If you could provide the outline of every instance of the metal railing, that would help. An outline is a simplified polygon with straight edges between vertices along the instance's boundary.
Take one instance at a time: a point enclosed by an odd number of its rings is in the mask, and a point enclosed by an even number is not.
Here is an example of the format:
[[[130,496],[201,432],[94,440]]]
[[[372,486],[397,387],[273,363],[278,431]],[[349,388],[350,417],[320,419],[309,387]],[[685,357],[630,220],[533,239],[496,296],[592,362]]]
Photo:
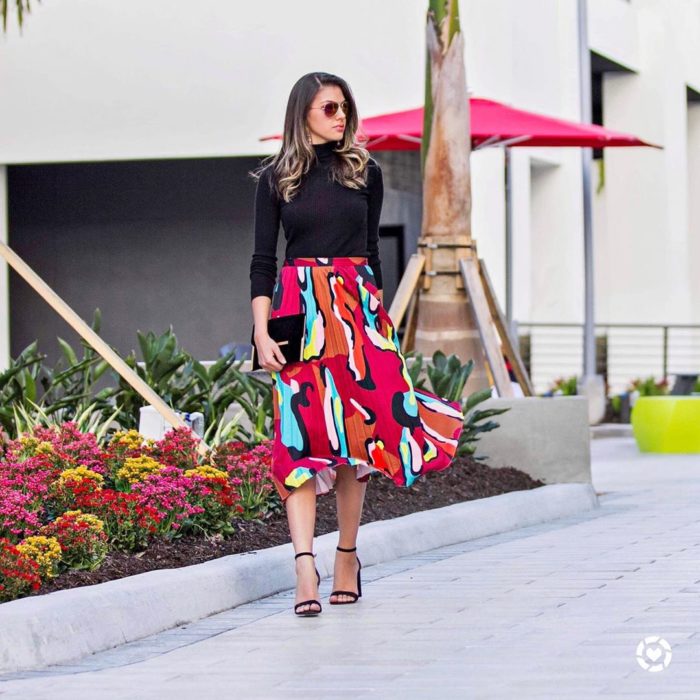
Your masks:
[[[700,324],[601,323],[595,325],[596,347],[596,372],[605,376],[610,394],[624,391],[632,379],[652,376],[658,379],[669,378],[675,375],[700,373]],[[537,393],[545,392],[557,378],[581,374],[583,361],[583,323],[530,323],[518,322],[516,326],[521,354]]]

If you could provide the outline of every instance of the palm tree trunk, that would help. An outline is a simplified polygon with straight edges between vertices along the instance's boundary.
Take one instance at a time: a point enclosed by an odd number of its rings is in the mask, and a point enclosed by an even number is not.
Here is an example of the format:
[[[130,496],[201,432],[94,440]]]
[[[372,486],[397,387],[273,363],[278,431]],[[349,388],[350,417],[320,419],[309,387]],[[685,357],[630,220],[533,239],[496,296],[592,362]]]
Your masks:
[[[470,391],[489,387],[491,382],[487,373],[485,357],[473,312],[462,283],[458,263],[459,257],[477,257],[471,231],[471,194],[470,171],[471,137],[469,106],[464,59],[463,35],[460,30],[457,0],[430,0],[427,22],[427,47],[425,120],[422,145],[423,199],[422,235],[418,243],[437,244],[438,248],[423,247],[426,258],[426,272],[438,272],[424,277],[425,282],[419,292],[414,348],[428,356],[438,349],[458,355],[464,364],[473,358],[474,367],[470,376]],[[451,271],[457,274],[439,274]]]

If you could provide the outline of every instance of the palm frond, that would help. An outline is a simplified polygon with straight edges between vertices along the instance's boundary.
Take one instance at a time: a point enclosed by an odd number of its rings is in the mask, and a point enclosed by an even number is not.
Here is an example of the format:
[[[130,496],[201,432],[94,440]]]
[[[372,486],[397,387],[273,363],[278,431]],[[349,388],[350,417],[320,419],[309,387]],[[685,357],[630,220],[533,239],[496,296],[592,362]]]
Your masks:
[[[20,31],[23,26],[25,15],[30,13],[31,9],[30,4],[30,0],[15,0],[15,5],[17,16],[18,25],[20,29]],[[0,14],[2,15],[3,31],[7,32],[7,19],[11,2],[11,0],[0,0]]]

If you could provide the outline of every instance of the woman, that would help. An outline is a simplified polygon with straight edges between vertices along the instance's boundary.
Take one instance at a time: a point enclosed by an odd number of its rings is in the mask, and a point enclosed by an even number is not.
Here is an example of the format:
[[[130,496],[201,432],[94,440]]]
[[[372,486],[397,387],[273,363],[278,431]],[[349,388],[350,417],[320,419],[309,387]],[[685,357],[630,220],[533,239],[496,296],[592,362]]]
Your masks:
[[[359,120],[351,90],[344,80],[331,74],[316,72],[302,76],[293,87],[287,105],[282,146],[278,154],[268,157],[252,175],[258,178],[255,201],[255,247],[250,266],[251,300],[255,328],[254,339],[261,366],[272,374],[274,418],[273,481],[285,505],[294,549],[297,579],[295,613],[307,616],[317,615],[323,610],[317,598],[320,578],[313,559],[316,496],[336,489],[339,535],[330,604],[355,603],[361,595],[360,560],[354,553],[368,477],[373,471],[389,476],[398,486],[409,486],[423,471],[445,469],[453,458],[464,418],[458,402],[448,402],[428,392],[415,390],[399,347],[395,329],[384,307],[378,231],[383,195],[382,169],[354,139]],[[276,342],[267,333],[267,318],[304,312],[307,323],[303,361],[286,363]],[[285,259],[278,279],[276,252],[280,220],[286,237]]]

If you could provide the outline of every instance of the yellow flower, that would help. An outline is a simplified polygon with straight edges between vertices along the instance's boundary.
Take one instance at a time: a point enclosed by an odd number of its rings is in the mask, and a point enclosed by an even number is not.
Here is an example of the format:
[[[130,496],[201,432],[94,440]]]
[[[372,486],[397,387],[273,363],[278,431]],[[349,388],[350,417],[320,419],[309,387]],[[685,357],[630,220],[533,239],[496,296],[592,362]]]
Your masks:
[[[153,458],[146,456],[125,459],[123,466],[118,469],[116,473],[117,478],[126,481],[131,484],[142,481],[151,474],[155,474],[162,470],[164,466]]]
[[[19,437],[20,444],[24,447],[29,447],[34,448],[39,444],[39,440],[36,437],[24,434]]]
[[[18,437],[18,442],[20,446],[20,452],[24,457],[37,456],[35,455],[46,454],[52,455],[56,453],[53,446],[49,441],[41,441],[33,435],[24,433]]]
[[[134,429],[131,429],[127,431],[118,431],[113,434],[111,442],[123,447],[130,449],[138,449],[142,447],[144,440],[144,436]]]
[[[228,475],[227,472],[218,469],[209,465],[203,465],[196,468],[187,470],[185,472],[185,476],[190,477],[198,476],[203,478],[218,479],[228,479]]]
[[[63,515],[56,519],[57,523],[62,521],[63,518],[72,519],[77,522],[84,523],[91,529],[99,531],[104,531],[104,524],[102,520],[93,514],[84,513],[79,510],[70,510],[64,512]]]
[[[58,540],[54,537],[49,537],[39,535],[26,537],[16,548],[38,564],[40,577],[44,579],[55,577],[57,573],[57,567],[62,555],[62,550]]]
[[[104,479],[100,474],[91,470],[84,466],[79,466],[75,468],[70,468],[62,471],[59,477],[59,482],[62,486],[68,481],[82,481],[87,479],[95,481],[100,486],[102,486]]]

